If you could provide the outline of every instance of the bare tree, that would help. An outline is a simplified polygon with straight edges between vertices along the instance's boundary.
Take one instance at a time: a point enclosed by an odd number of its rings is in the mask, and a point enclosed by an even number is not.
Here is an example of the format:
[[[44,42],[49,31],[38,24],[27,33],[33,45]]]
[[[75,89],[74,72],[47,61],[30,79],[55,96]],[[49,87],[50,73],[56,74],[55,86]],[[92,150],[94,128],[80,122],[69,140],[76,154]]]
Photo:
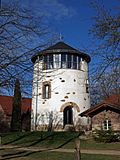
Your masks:
[[[94,23],[90,31],[90,32],[95,39],[98,43],[97,47],[95,46],[96,49],[93,51],[93,55],[95,55],[98,59],[97,63],[100,65],[97,65],[96,72],[99,73],[98,76],[99,78],[109,67],[113,68],[113,66],[118,66],[120,61],[120,21],[119,10],[114,10],[114,12],[112,12],[104,7],[105,6],[98,3],[100,2],[94,1],[92,4],[92,5],[96,11],[96,15],[94,18]]]
[[[98,103],[108,97],[112,94],[120,94],[120,69],[118,68],[111,68],[113,69],[109,70],[109,72],[102,74],[97,81],[91,81],[91,104],[94,105]]]
[[[16,78],[17,77],[22,81],[21,86],[23,85],[23,88],[27,87],[32,81],[31,78],[32,64],[30,60],[31,56],[36,52],[37,52],[45,46],[45,44],[43,40],[43,36],[45,36],[47,32],[47,28],[43,23],[43,17],[44,16],[39,13],[39,17],[37,19],[32,12],[28,10],[23,8],[18,4],[14,3],[15,4],[7,3],[7,4],[2,2],[2,6],[0,10],[0,89],[2,92],[4,88],[7,88],[11,86],[13,87],[15,77]],[[42,39],[40,42],[40,38]],[[27,72],[27,77],[26,75]]]
[[[60,117],[59,112],[55,111],[56,112],[50,111],[46,111],[42,114],[37,114],[37,120],[36,125],[37,129],[42,130],[52,131],[62,129],[62,117]]]
[[[97,39],[97,46],[95,46],[95,48],[92,52],[93,58],[95,63],[94,63],[92,68],[91,71],[91,85],[92,89],[91,93],[95,102],[95,103],[107,96],[113,92],[116,93],[120,93],[120,66],[120,15],[119,10],[115,9],[112,8],[112,11],[104,6],[104,4],[100,4],[98,1],[94,1],[93,3],[92,1],[92,7],[96,10],[96,14],[94,18],[94,23],[90,31],[96,42]]]

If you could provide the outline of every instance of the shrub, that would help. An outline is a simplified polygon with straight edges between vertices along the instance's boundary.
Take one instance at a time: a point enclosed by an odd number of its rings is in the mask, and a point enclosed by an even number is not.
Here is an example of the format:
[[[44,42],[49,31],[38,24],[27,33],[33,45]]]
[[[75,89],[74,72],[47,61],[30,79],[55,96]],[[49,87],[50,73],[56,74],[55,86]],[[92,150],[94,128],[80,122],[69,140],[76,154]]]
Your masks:
[[[117,133],[111,130],[106,131],[102,130],[96,130],[96,133],[93,134],[93,139],[94,137],[95,141],[99,142],[103,142],[107,143],[116,142],[120,141],[120,133]]]
[[[0,133],[4,133],[9,132],[10,129],[8,123],[4,121],[0,121]]]

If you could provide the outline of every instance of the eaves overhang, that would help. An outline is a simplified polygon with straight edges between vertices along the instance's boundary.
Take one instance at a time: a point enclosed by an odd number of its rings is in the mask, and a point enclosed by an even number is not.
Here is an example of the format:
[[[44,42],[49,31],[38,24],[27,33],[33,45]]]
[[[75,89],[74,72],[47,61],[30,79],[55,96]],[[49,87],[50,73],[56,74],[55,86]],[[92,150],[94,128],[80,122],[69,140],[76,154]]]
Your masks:
[[[78,55],[82,57],[89,63],[91,60],[90,56],[89,55],[78,50],[73,48],[65,43],[63,42],[59,42],[54,45],[46,49],[41,51],[34,55],[31,59],[34,64],[38,56],[40,57],[44,55],[51,54],[57,54],[61,53],[62,54],[66,53],[70,54],[74,54]]]
[[[82,116],[88,117],[92,117],[105,110],[107,111],[110,110],[120,114],[120,106],[113,104],[103,103],[101,104],[100,104],[94,107],[92,107],[89,109],[79,114],[79,116],[84,117]]]

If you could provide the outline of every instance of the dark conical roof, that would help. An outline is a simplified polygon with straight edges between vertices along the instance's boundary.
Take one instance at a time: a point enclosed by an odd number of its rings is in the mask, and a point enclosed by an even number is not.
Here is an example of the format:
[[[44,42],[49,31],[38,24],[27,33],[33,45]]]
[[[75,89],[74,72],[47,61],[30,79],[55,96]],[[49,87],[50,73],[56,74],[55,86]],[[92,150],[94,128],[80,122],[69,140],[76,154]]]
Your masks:
[[[41,51],[37,54],[32,57],[32,62],[34,63],[38,56],[44,55],[47,54],[54,54],[57,53],[55,54],[61,53],[76,54],[77,54],[84,58],[84,60],[85,58],[87,62],[90,62],[90,56],[84,53],[82,53],[82,52],[75,49],[67,44],[63,42],[59,42],[55,44],[56,45],[51,46],[46,49]]]
[[[73,48],[67,44],[63,42],[59,42],[54,45],[48,48],[47,49],[47,50],[60,49],[74,50],[76,51],[77,50]]]

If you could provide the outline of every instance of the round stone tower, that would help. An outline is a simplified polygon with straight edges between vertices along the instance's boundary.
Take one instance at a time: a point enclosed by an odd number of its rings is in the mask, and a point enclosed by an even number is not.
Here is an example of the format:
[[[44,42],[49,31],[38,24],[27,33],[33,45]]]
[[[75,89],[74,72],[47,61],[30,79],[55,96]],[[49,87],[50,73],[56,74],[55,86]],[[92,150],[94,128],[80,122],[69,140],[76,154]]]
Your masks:
[[[78,115],[82,112],[90,108],[89,82],[88,77],[88,64],[90,61],[90,56],[75,49],[68,45],[63,42],[58,42],[58,43],[40,52],[31,58],[34,65],[33,87],[32,100],[32,130],[36,129],[47,128],[53,127],[53,128],[58,130],[60,129],[64,129],[69,126],[73,127],[87,126],[89,122],[86,118],[82,118]]]

